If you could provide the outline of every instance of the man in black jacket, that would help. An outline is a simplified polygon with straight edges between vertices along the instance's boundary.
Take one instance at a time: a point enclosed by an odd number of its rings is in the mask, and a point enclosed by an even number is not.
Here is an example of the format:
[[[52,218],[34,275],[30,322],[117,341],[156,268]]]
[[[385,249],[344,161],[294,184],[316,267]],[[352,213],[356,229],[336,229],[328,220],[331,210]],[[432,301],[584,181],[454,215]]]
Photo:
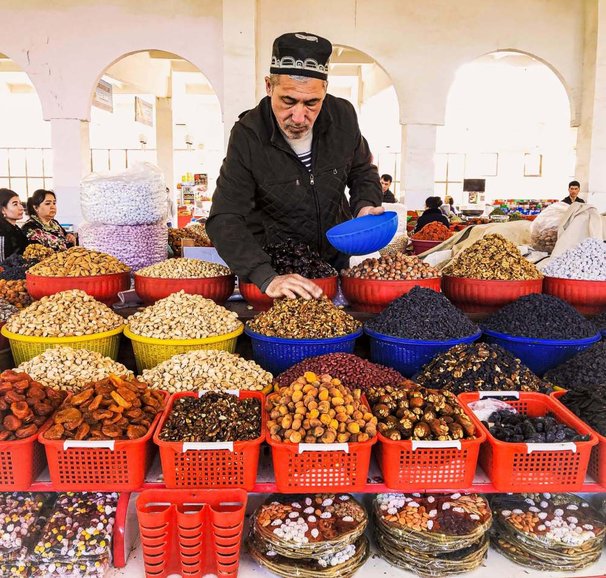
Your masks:
[[[382,194],[377,170],[373,163],[368,145],[360,132],[355,111],[350,102],[326,94],[328,65],[332,47],[328,40],[306,33],[288,33],[274,40],[270,76],[265,78],[267,95],[256,108],[242,114],[232,130],[226,156],[223,162],[206,229],[218,252],[234,272],[255,284],[270,297],[290,297],[319,298],[322,293],[317,285],[299,275],[278,275],[271,265],[270,258],[262,249],[264,245],[292,238],[307,243],[337,269],[347,266],[348,257],[337,252],[327,241],[325,234],[332,226],[354,217],[381,213]],[[349,202],[344,193],[346,185],[350,190]]]

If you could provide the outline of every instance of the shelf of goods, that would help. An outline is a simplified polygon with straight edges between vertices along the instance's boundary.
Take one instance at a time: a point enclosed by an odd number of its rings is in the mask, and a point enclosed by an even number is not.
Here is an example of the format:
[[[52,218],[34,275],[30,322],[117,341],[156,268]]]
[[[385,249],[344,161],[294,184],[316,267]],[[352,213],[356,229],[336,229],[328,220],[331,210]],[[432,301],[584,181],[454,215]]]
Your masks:
[[[157,453],[141,486],[128,492],[121,492],[117,508],[113,539],[113,566],[117,569],[125,567],[130,554],[128,575],[144,576],[140,552],[131,553],[132,539],[137,533],[137,523],[133,513],[135,498],[142,490],[166,490],[159,457]],[[532,570],[517,566],[495,551],[490,549],[488,561],[484,567],[469,574],[470,578],[483,578],[496,574],[515,578],[540,577],[547,578],[554,574]],[[259,467],[256,481],[249,494],[249,507],[262,496],[279,492],[274,476],[270,447],[263,445],[260,452]],[[466,493],[493,494],[499,492],[479,466],[471,484],[465,488],[448,488],[416,487],[415,491],[421,493]],[[366,483],[355,490],[366,503],[370,498],[363,495],[395,491],[388,487],[383,480],[379,466],[373,455]],[[382,559],[373,555],[366,564],[361,576],[394,575],[394,568]],[[242,549],[239,576],[270,576],[270,572],[259,568],[249,555]],[[29,491],[50,492],[57,491],[46,468],[30,486]],[[588,476],[577,493],[597,494],[606,493],[606,488]],[[603,562],[574,575],[589,578],[606,575],[606,569]],[[237,312],[241,320],[245,322],[257,313],[247,309],[245,304],[238,303],[227,307]],[[120,360],[134,370],[134,358],[123,340]],[[237,351],[250,359],[250,343],[242,336]],[[368,350],[367,340],[362,337],[356,352],[366,354]],[[363,321],[372,315],[367,313],[352,313],[356,318]],[[112,569],[107,575],[111,578],[123,575],[120,571]],[[409,573],[397,570],[399,576],[413,576]],[[536,491],[544,491],[549,488],[541,487]],[[133,312],[124,310],[122,314]]]

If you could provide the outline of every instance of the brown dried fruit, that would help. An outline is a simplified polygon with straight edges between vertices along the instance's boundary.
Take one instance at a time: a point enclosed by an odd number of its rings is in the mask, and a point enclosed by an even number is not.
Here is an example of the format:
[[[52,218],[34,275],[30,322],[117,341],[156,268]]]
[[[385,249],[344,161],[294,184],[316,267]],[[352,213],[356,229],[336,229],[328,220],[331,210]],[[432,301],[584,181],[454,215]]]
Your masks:
[[[27,402],[23,401],[18,401],[20,402],[15,402],[11,403],[10,409],[14,416],[21,420],[23,420],[28,417],[32,414],[31,410]]]
[[[89,433],[91,429],[89,424],[86,423],[82,423],[78,428],[74,437],[75,437],[76,440],[82,440],[86,438]]]
[[[107,425],[102,427],[102,433],[106,436],[110,438],[116,438],[120,436],[122,432],[120,427],[113,425]]]
[[[5,429],[11,431],[15,431],[20,428],[21,428],[23,424],[22,420],[21,420],[16,417],[12,415],[7,415],[3,420],[3,425]]]
[[[76,408],[68,407],[57,412],[54,417],[54,422],[57,424],[62,424],[68,422],[73,422],[78,420],[82,417],[82,413]]]
[[[100,405],[103,400],[103,394],[99,394],[94,397],[94,398],[89,405],[88,408],[89,411],[93,411],[97,410],[100,406]]]
[[[38,431],[38,426],[34,424],[32,424],[22,427],[15,431],[15,436],[20,439],[24,439],[33,435]]]
[[[142,437],[147,433],[148,429],[140,425],[132,425],[127,427],[127,437],[132,440]]]
[[[53,406],[49,403],[45,401],[38,401],[33,404],[33,409],[34,413],[38,416],[47,416],[51,414],[54,410]]]
[[[62,438],[64,431],[64,427],[60,424],[55,424],[48,429],[44,434],[44,438],[51,440],[59,440]]]
[[[75,406],[81,405],[92,398],[94,394],[94,388],[88,388],[77,394],[76,394],[71,398],[70,403]]]

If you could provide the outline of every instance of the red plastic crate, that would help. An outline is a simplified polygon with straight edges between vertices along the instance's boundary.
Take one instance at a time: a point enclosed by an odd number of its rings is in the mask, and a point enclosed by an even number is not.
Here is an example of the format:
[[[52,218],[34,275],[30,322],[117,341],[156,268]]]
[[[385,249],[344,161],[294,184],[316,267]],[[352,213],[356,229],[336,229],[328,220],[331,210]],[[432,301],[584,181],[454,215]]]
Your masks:
[[[172,574],[180,574],[184,578],[199,578],[208,574],[214,574],[221,578],[234,578],[238,572],[240,546],[244,523],[247,495],[244,490],[145,490],[138,498],[136,504],[146,577],[163,578]]]
[[[153,433],[163,413],[159,412],[154,419],[146,435],[136,440],[105,440],[95,441],[49,440],[44,438],[44,433],[52,424],[51,420],[41,429],[38,438],[39,442],[45,446],[51,481],[56,491],[135,491],[143,485],[146,472],[152,463],[156,448],[152,441]],[[165,393],[165,400],[169,396]]]
[[[385,484],[391,489],[407,491],[424,491],[438,489],[463,489],[472,486],[481,445],[486,441],[486,435],[479,421],[467,407],[463,409],[477,427],[478,438],[472,440],[440,441],[392,441],[379,433],[378,458]]]
[[[543,416],[549,413],[582,435],[590,435],[590,441],[559,444],[536,444],[503,442],[495,438],[482,426],[487,435],[487,443],[483,444],[480,451],[479,462],[498,492],[535,492],[543,489],[554,492],[576,491],[581,490],[587,469],[592,448],[598,441],[592,430],[561,404],[544,394],[527,392],[474,392],[459,394],[459,400],[465,405],[488,395],[517,396],[506,400],[508,404],[523,414],[533,417]]]
[[[159,448],[164,480],[167,488],[243,488],[251,492],[256,482],[260,447],[265,438],[265,426],[264,395],[260,392],[243,391],[239,392],[241,399],[254,398],[260,400],[262,415],[261,435],[257,439],[248,441],[237,441],[232,444],[210,443],[190,444],[192,449],[183,451],[184,442],[168,442],[160,440],[159,435],[177,399],[185,397],[198,397],[196,392],[179,393],[173,394],[162,416],[154,437],[154,442]],[[233,450],[223,448],[227,445],[231,446]]]
[[[588,472],[595,481],[602,486],[606,486],[606,438],[587,424],[598,440],[598,444],[592,448],[591,456],[589,461]],[[559,399],[566,391],[564,390],[552,392],[551,396],[566,409],[570,411]]]
[[[46,461],[43,447],[38,441],[39,431],[33,435],[24,439],[0,442],[0,491],[27,491],[46,466]],[[49,427],[51,420],[49,420],[43,428]]]
[[[163,278],[142,276],[134,273],[134,287],[137,294],[146,305],[152,305],[157,301],[181,290],[189,294],[197,294],[214,301],[222,306],[233,293],[235,284],[235,275],[231,274],[207,278]]]

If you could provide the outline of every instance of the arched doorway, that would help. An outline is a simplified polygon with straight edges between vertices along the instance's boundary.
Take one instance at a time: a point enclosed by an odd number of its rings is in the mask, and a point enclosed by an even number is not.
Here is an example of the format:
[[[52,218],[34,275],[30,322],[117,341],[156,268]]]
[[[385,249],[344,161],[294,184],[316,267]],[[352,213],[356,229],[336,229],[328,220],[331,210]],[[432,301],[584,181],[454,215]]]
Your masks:
[[[4,54],[0,54],[0,128],[0,188],[9,188],[17,192],[24,202],[37,189],[43,188],[53,189],[53,173],[50,123],[43,119],[41,103],[37,93],[28,75],[12,60]]]
[[[175,205],[186,204],[196,208],[196,214],[203,217],[208,205],[206,198],[212,193],[224,153],[224,131],[219,100],[208,80],[197,67],[175,54],[158,50],[148,50],[127,55],[116,61],[103,72],[97,92],[101,98],[93,97],[90,128],[91,167],[93,171],[121,170],[138,161],[146,161],[158,164],[162,170]]]
[[[574,174],[576,130],[570,127],[570,103],[565,87],[551,68],[536,58],[524,53],[509,51],[491,53],[461,67],[457,72],[448,97],[445,126],[438,128],[436,151],[435,195],[452,195],[457,205],[467,205],[474,200],[464,193],[463,179],[485,179],[485,198],[475,195],[479,205],[490,204],[497,199],[558,199],[564,196],[568,182]]]
[[[354,48],[340,45],[334,45],[330,63],[328,92],[348,100],[355,106],[362,134],[368,141],[380,174],[386,173],[391,175],[394,180],[391,190],[397,197],[400,193],[401,126],[399,120],[399,105],[394,87],[390,77],[380,65],[370,56]]]

